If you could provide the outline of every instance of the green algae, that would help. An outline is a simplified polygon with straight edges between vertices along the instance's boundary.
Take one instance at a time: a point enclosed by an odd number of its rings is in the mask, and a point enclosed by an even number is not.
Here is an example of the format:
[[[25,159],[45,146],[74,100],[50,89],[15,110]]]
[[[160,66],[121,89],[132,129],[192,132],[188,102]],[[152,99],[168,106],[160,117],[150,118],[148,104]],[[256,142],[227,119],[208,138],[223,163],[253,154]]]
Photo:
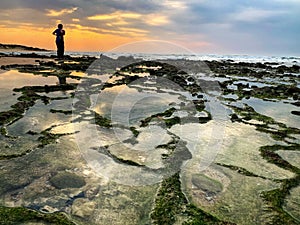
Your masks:
[[[112,154],[109,155],[114,159],[115,159],[116,162],[119,162],[130,166],[143,167],[145,166],[143,165],[142,165],[131,160],[127,159],[123,159],[119,157],[117,157]]]
[[[95,124],[96,124],[102,127],[110,128],[112,127],[111,120],[106,118],[95,112],[94,116],[95,120]]]
[[[288,150],[290,151],[282,150],[276,150],[276,153],[282,158],[287,161],[292,165],[299,168],[300,166],[300,151],[294,150]],[[300,147],[299,148],[300,150]]]
[[[287,161],[282,159],[276,152],[278,150],[299,150],[300,145],[298,144],[292,144],[288,146],[282,145],[274,145],[262,146],[260,149],[261,155],[268,161],[278,166],[296,173],[296,174],[300,172],[300,169],[292,165],[288,162]]]
[[[261,154],[267,161],[277,165],[278,166],[291,171],[297,175],[290,179],[282,180],[280,188],[268,191],[262,192],[262,197],[268,203],[270,208],[277,213],[277,216],[272,218],[272,222],[275,224],[298,224],[298,221],[283,209],[284,201],[286,197],[290,192],[290,190],[300,185],[300,169],[292,165],[288,162],[280,157],[275,151],[280,149],[291,150],[295,149],[299,149],[299,145],[282,146],[278,145],[272,146],[264,146],[260,148]]]
[[[291,127],[288,127],[284,124],[280,122],[275,121],[273,118],[266,116],[256,112],[253,108],[247,105],[245,106],[247,107],[241,108],[233,106],[228,106],[231,108],[236,112],[231,115],[231,121],[234,122],[241,122],[247,124],[254,125],[258,131],[266,133],[271,135],[272,138],[277,141],[286,141],[285,139],[287,138],[296,139],[291,136],[293,134],[298,134],[300,133],[300,129]],[[251,123],[251,120],[255,120],[260,121],[264,124],[255,124]],[[269,125],[275,125],[279,127],[277,129],[269,127],[271,126]]]
[[[42,148],[43,147],[49,144],[51,144],[55,143],[58,138],[64,135],[65,134],[56,134],[50,133],[46,131],[44,131],[40,134],[44,135],[38,138],[38,140],[40,143],[38,147]]]
[[[234,171],[235,171],[239,173],[246,176],[259,177],[265,179],[266,179],[265,177],[261,176],[258,175],[249,171],[244,168],[237,166],[232,165],[228,165],[220,163],[215,163],[218,165],[229,168]]]
[[[131,128],[130,126],[130,129],[133,134],[135,138],[138,137],[138,136],[140,133],[136,128],[132,126]]]
[[[276,213],[276,216],[272,217],[272,224],[292,224],[290,225],[296,224],[294,225],[299,224],[299,221],[298,221],[287,212],[283,209],[284,200],[288,194],[290,189],[299,185],[300,184],[299,180],[300,180],[298,175],[297,179],[292,180],[294,181],[289,180],[288,182],[284,182],[281,188],[268,191],[265,191],[261,193],[261,197],[267,202],[269,209]]]
[[[171,128],[173,125],[180,124],[181,120],[179,117],[175,116],[174,118],[164,119],[166,127],[169,128]]]
[[[299,192],[300,190],[300,186],[297,187],[290,190],[290,194],[285,198],[285,203],[284,201],[283,209],[293,216],[296,219],[300,222],[300,211],[298,210],[300,199],[299,200],[300,196]]]
[[[175,117],[171,117],[174,112],[177,110],[173,107],[169,109],[162,113],[158,113],[147,118],[143,120],[141,120],[141,127],[145,127],[148,126],[151,121],[157,119],[162,120],[167,128],[171,128],[173,125],[180,124],[181,120],[180,117],[176,116]],[[170,117],[172,118],[166,118],[166,117]]]
[[[23,117],[23,113],[30,107],[34,105],[34,101],[25,101],[23,102],[19,102],[12,106],[10,106],[14,109],[8,111],[2,112],[0,112],[0,126],[2,126],[6,124],[12,123]]]
[[[18,92],[20,92],[25,93],[30,91],[33,92],[37,93],[42,92],[46,92],[46,93],[50,92],[61,91],[74,90],[77,88],[77,84],[64,84],[62,85],[53,85],[35,86],[25,86],[21,88],[14,88],[13,91]]]
[[[4,136],[8,135],[7,134],[7,129],[4,127],[0,127],[0,134]]]
[[[41,132],[40,133],[41,137],[40,135],[37,140],[41,143],[37,146],[40,148],[42,148],[46,146],[47,145],[56,143],[56,142],[60,137],[72,134],[74,133],[51,133],[51,130],[57,126],[58,125],[54,125],[46,129]]]
[[[134,161],[129,159],[125,159],[119,156],[114,155],[116,154],[110,153],[112,152],[108,150],[108,146],[103,146],[105,147],[102,147],[98,149],[97,150],[101,153],[105,155],[110,157],[111,158],[116,162],[118,163],[122,163],[130,166],[142,167],[146,167],[145,166],[138,163]]]
[[[234,225],[234,223],[223,221],[222,221],[210,214],[200,209],[194,205],[193,204],[189,204],[186,209],[185,212],[189,219],[185,222],[184,221],[183,225]]]
[[[33,151],[33,149],[29,149],[20,153],[11,154],[7,155],[0,155],[0,160],[7,160],[15,158],[21,157],[28,154],[29,153]]]
[[[154,224],[174,224],[176,220],[176,216],[184,210],[184,206],[188,203],[184,195],[181,190],[181,184],[179,178],[179,173],[177,173],[171,177],[166,179],[162,182],[157,194],[155,201],[155,206],[151,215],[152,220]]]
[[[196,110],[200,112],[201,112],[205,109],[205,105],[204,102],[206,101],[202,100],[193,100],[194,105]]]
[[[241,108],[233,106],[228,106],[231,108],[238,114],[241,118],[240,118],[233,114],[232,116],[234,117],[233,119],[241,121],[239,120],[241,119],[247,121],[254,119],[259,121],[263,121],[266,124],[276,124],[284,126],[281,122],[280,124],[270,117],[257,113],[251,106],[246,105],[244,108]]]
[[[62,113],[66,115],[68,115],[72,114],[72,110],[62,110],[50,109],[50,112],[53,113]]]
[[[211,113],[205,110],[202,110],[207,113],[207,116],[205,117],[206,116],[202,117],[197,117],[197,118],[200,124],[201,123],[206,123],[210,121],[211,119],[212,121],[212,117]]]
[[[271,87],[255,88],[253,92],[252,90],[252,94],[251,96],[263,99],[265,98],[270,99],[286,99],[289,97],[293,97],[295,94],[298,95],[300,94],[300,89],[295,85],[287,85],[281,84],[274,87]]]
[[[188,202],[186,198],[181,189],[181,183],[179,173],[176,173],[170,177],[163,180],[157,193],[155,200],[155,205],[153,210],[151,214],[151,217],[153,224],[163,225],[168,224],[174,224],[180,219],[184,221],[182,224],[186,225],[207,224],[233,224],[231,223],[219,220],[218,218],[204,211],[192,204]]]
[[[44,222],[48,224],[63,225],[75,225],[65,214],[61,212],[57,213],[47,214],[42,213],[29,209],[21,207],[11,207],[13,208],[8,207],[0,206],[0,224],[3,225],[11,225],[22,224],[26,222]]]
[[[12,109],[4,112],[0,112],[0,126],[4,126],[3,125],[12,123],[22,118],[26,110],[33,106],[38,99],[42,100],[45,104],[49,104],[49,103],[51,99],[48,97],[37,94],[37,92],[47,92],[51,91],[68,90],[74,90],[76,87],[76,85],[70,84],[71,85],[68,84],[64,85],[59,85],[61,86],[56,85],[50,86],[47,85],[43,86],[27,86],[20,88],[15,88],[14,91],[17,92],[21,92],[22,94],[18,99],[17,103],[11,106]]]
[[[122,73],[122,76],[125,76],[121,79],[119,79],[112,83],[105,82],[107,83],[103,84],[101,89],[103,90],[107,88],[111,88],[117,86],[123,85],[125,84],[127,85],[141,78],[139,75],[123,75]],[[114,73],[114,76],[118,76],[120,75],[118,71],[117,73]]]

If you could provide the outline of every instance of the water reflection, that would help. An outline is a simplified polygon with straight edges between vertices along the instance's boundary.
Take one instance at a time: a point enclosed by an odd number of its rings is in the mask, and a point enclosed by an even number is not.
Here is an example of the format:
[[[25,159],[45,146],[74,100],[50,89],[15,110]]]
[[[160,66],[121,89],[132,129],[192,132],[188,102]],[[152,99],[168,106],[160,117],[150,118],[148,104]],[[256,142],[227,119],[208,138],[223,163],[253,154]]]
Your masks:
[[[295,110],[296,111],[299,109],[295,106],[281,101],[272,102],[274,101],[267,101],[260,99],[252,97],[248,99],[243,98],[242,102],[254,108],[255,111],[263,115],[269,116],[277,121],[285,124],[291,127],[299,128],[300,127],[300,123],[299,116],[298,116],[291,114],[291,111]]]
[[[66,84],[67,82],[66,81],[66,77],[62,77],[58,76],[59,84],[62,85]]]
[[[0,89],[7,89],[20,88],[24,86],[30,86],[51,85],[55,85],[57,81],[57,78],[52,76],[44,77],[45,76],[36,75],[29,73],[22,73],[15,70],[10,70],[0,74]]]

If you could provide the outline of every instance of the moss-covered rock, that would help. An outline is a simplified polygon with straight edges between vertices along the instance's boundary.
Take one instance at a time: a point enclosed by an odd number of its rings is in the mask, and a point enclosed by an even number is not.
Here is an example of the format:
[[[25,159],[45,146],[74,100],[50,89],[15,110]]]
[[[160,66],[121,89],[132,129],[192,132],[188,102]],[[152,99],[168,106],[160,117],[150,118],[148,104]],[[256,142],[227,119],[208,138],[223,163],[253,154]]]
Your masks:
[[[106,118],[95,112],[95,124],[99,125],[99,126],[108,128],[112,127],[111,120]]]
[[[157,194],[155,201],[155,206],[151,214],[151,217],[154,224],[162,225],[169,224],[167,225],[176,224],[177,219],[181,217],[184,220],[183,224],[188,225],[209,224],[213,225],[218,224],[233,224],[231,223],[222,221],[206,212],[198,208],[194,205],[189,203],[181,190],[181,185],[179,173],[177,173],[172,176],[166,179],[162,182]]]
[[[8,207],[0,206],[0,225],[12,225],[23,224],[29,222],[44,222],[45,224],[62,225],[74,225],[76,224],[71,221],[70,221],[66,215],[66,214],[59,212],[61,213],[46,214],[42,213],[29,209],[21,207],[14,207],[12,208]]]

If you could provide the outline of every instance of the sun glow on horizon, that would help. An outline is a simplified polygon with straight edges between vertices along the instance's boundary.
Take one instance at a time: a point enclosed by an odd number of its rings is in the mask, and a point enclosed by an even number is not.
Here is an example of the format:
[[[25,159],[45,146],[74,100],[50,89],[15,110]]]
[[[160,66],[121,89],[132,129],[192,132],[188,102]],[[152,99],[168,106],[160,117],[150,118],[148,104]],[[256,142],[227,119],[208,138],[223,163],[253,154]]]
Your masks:
[[[90,31],[73,28],[68,28],[70,29],[66,29],[65,44],[66,51],[108,51],[121,45],[131,42],[141,40],[140,38],[129,37],[117,35],[109,34],[102,34]],[[51,50],[56,50],[55,38],[52,34],[53,29],[43,29],[17,28],[5,28],[5,32],[2,32],[1,39],[1,43],[12,44],[18,44],[35,47],[43,48]],[[3,28],[0,27],[0,33]],[[135,30],[131,30],[130,32],[135,32]]]

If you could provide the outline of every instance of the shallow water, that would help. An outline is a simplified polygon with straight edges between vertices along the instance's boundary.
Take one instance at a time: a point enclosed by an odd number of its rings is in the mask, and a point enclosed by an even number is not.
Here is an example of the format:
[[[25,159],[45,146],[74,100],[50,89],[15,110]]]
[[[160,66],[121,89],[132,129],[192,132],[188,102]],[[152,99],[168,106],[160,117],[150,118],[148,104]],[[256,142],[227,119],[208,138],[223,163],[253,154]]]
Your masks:
[[[28,86],[53,85],[57,84],[59,81],[57,77],[51,76],[45,77],[45,76],[30,74],[32,73],[22,73],[15,70],[11,70],[0,74],[0,88],[11,89],[16,88],[20,88],[24,86]]]
[[[197,160],[199,171],[203,170],[213,162],[219,163],[227,165],[232,165],[244,168],[257,175],[273,179],[284,179],[293,177],[295,174],[269,163],[260,156],[259,147],[262,146],[274,143],[274,142],[268,135],[264,135],[256,131],[254,126],[226,123],[209,122],[205,124],[188,124],[179,126],[175,126],[170,129],[170,131],[181,137],[183,140],[187,141],[187,146],[193,155],[193,160]]]
[[[13,105],[19,101],[16,99],[22,95],[20,93],[16,93],[14,92],[10,89],[4,88],[0,88],[0,111],[4,111],[9,110],[11,109],[11,105]]]
[[[52,102],[46,106],[43,102],[39,101],[25,113],[24,117],[7,127],[8,133],[15,136],[21,136],[25,134],[29,131],[33,131],[39,133],[48,128],[52,126],[72,121],[70,117],[60,113],[51,113],[49,109],[70,109],[71,105],[70,100],[65,101],[58,104]]]
[[[280,150],[275,152],[281,156],[281,157],[292,165],[299,168],[300,170],[300,151],[288,151]]]
[[[58,79],[54,77],[46,77],[35,75],[28,73],[21,73],[15,70],[11,70],[9,71],[5,71],[1,73],[0,74],[0,111],[4,111],[9,110],[11,105],[17,103],[17,98],[21,96],[21,94],[19,93],[13,92],[14,87],[15,88],[20,88],[24,86],[44,85],[55,84],[58,82]]]
[[[291,114],[291,111],[295,110],[296,111],[299,109],[295,106],[290,104],[284,103],[281,101],[271,102],[273,101],[266,101],[261,99],[251,97],[251,98],[247,99],[243,99],[242,102],[254,108],[256,112],[260,113],[260,114],[268,116],[272,118],[276,121],[283,123],[290,127],[300,128],[300,123],[299,116],[298,116]]]

